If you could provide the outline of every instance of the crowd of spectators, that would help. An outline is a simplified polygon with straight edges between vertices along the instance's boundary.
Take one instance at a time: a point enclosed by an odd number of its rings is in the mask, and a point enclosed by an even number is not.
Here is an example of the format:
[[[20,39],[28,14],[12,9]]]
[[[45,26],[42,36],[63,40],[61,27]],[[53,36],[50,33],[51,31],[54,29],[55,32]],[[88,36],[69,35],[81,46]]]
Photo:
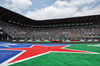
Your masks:
[[[79,37],[83,37],[81,38],[88,37],[100,37],[100,26],[81,26],[67,27],[62,27],[48,28],[32,28],[20,26],[7,23],[3,22],[0,22],[0,26],[6,31],[8,32],[6,33],[8,33],[14,37],[25,37],[29,38],[27,37],[38,38],[36,37],[41,38],[74,38],[77,37],[75,38]]]

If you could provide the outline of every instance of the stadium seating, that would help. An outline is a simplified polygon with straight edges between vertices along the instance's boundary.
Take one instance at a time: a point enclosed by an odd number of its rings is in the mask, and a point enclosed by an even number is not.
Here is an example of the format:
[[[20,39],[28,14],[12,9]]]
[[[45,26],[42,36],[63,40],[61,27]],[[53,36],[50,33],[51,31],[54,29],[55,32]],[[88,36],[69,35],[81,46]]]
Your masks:
[[[0,26],[7,32],[12,36],[15,37],[21,37],[28,38],[43,39],[58,39],[63,38],[67,39],[68,38],[75,38],[82,37],[80,38],[89,37],[100,37],[100,26],[95,26],[97,25],[91,26],[83,26],[69,27],[62,27],[48,28],[32,28],[20,26],[8,23],[2,22],[0,20]]]

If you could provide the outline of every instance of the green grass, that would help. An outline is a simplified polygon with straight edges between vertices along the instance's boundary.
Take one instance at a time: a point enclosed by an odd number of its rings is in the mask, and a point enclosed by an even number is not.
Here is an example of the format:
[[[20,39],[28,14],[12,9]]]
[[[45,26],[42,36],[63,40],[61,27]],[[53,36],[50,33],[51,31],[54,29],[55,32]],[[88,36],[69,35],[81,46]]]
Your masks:
[[[91,54],[77,53],[63,53],[55,52],[51,52],[51,53],[36,57],[22,62],[20,62],[9,66],[100,66],[100,54]],[[68,47],[66,47],[66,49],[70,49],[81,50],[85,51],[96,52],[100,53],[100,47],[88,46],[89,45],[95,45],[93,44],[74,44]]]

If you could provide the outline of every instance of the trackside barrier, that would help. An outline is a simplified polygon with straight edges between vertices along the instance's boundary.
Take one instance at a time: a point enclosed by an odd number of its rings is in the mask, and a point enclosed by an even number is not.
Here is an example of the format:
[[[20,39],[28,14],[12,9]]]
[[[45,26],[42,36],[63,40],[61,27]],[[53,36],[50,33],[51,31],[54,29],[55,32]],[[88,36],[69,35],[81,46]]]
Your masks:
[[[27,40],[27,42],[32,42],[32,40]]]
[[[37,41],[41,41],[39,40],[34,40]]]
[[[44,42],[51,42],[48,40],[44,40]]]
[[[92,40],[86,40],[89,41],[94,41]]]
[[[14,42],[20,41],[18,40],[11,40]]]
[[[19,40],[19,42],[24,42],[26,40]]]
[[[16,42],[16,40],[11,40],[14,42]]]
[[[71,41],[81,41],[76,39],[74,40]]]
[[[99,39],[98,41],[100,41]]]
[[[79,41],[84,42],[86,40],[81,40]]]
[[[34,41],[37,42],[41,42],[43,41],[37,40]]]
[[[97,41],[99,40],[95,40],[93,41]]]
[[[70,42],[70,40],[64,40],[61,42]]]
[[[31,40],[26,40],[29,41],[33,41]]]
[[[53,41],[47,40],[12,40],[12,42],[51,42]],[[62,42],[89,42],[96,41],[100,41],[100,40],[95,40],[97,39],[93,40],[62,40]]]

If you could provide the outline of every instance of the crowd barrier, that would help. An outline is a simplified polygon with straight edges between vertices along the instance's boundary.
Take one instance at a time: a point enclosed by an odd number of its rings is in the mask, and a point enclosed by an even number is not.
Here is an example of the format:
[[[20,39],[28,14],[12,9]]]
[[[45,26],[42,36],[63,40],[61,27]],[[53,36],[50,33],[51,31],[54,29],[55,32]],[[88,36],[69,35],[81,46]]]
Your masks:
[[[100,40],[94,39],[96,40],[12,40],[12,42],[96,42],[100,41]]]

